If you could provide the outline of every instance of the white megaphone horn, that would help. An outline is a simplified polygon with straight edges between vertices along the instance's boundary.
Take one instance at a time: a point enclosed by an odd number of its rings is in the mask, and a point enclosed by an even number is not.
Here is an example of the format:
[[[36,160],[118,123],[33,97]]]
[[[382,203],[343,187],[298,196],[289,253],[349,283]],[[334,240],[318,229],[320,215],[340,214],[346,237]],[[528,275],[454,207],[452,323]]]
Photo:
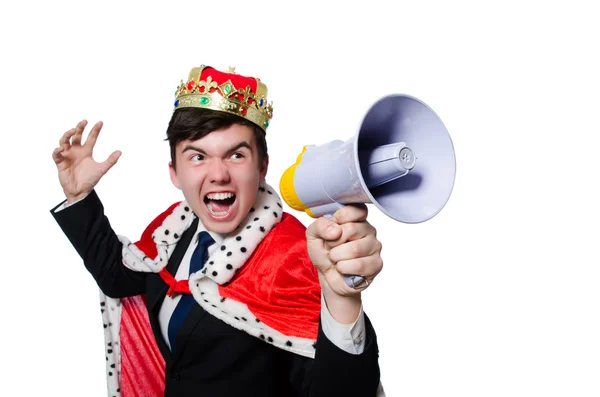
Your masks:
[[[437,114],[422,101],[408,95],[396,94],[381,98],[369,109],[356,135],[348,141],[335,140],[322,145],[307,145],[292,166],[285,171],[280,181],[280,191],[283,199],[291,208],[306,212],[310,217],[329,216],[345,205],[356,203],[372,203],[387,216],[404,223],[419,223],[431,219],[445,206],[452,192],[456,170],[455,154],[451,138]],[[348,285],[353,286],[361,282],[360,276],[345,275]]]

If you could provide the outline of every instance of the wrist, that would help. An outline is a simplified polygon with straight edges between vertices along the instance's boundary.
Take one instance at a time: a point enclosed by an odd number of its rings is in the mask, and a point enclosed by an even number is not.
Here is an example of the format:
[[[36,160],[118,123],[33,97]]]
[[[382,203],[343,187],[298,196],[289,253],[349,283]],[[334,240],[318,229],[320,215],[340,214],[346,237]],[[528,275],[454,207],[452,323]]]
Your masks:
[[[342,324],[350,324],[355,322],[360,313],[362,303],[361,294],[360,292],[349,295],[339,295],[331,288],[321,273],[319,273],[319,277],[323,296],[329,312],[336,321]]]
[[[67,204],[71,205],[72,204],[82,200],[89,195],[90,192],[84,192],[79,194],[73,195],[65,193],[66,198],[67,200]]]

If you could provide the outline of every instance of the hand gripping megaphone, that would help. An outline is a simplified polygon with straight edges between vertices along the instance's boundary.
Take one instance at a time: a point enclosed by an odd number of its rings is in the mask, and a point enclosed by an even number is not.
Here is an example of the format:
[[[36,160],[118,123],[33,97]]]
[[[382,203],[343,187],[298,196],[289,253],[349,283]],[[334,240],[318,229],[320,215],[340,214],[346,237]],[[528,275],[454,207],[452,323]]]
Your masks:
[[[336,140],[318,146],[306,145],[294,164],[284,172],[279,185],[282,198],[293,209],[306,212],[310,217],[329,216],[345,205],[356,203],[372,203],[387,216],[404,223],[419,223],[432,219],[447,203],[453,188],[456,170],[455,155],[451,138],[438,115],[422,101],[408,95],[396,94],[381,98],[371,107],[364,118],[357,134],[347,141]],[[352,287],[363,281],[361,276],[345,275],[346,283]]]

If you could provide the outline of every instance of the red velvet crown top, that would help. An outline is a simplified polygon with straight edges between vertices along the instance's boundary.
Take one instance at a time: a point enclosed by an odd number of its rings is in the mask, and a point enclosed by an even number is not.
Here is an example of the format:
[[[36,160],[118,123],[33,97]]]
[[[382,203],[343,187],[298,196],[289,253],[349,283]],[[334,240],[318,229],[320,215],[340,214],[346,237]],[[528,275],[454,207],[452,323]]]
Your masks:
[[[175,94],[176,98],[174,105],[174,109],[189,107],[197,107],[234,114],[254,123],[266,131],[273,112],[272,104],[267,104],[267,87],[260,79],[236,74],[231,67],[226,73],[211,67],[203,65],[192,69],[187,80],[180,83]]]

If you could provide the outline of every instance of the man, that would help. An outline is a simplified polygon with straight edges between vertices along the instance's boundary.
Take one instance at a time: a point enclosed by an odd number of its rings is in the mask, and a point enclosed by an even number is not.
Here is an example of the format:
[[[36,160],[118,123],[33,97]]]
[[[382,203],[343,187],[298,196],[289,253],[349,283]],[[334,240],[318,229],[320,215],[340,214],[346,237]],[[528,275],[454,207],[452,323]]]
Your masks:
[[[136,244],[114,234],[94,188],[102,176],[116,163],[121,153],[116,151],[102,164],[92,160],[92,151],[103,124],[97,122],[82,145],[85,120],[64,134],[53,155],[67,200],[51,211],[103,292],[109,386],[109,395],[180,396],[376,396],[379,383],[378,351],[375,332],[362,310],[361,294],[383,267],[375,229],[366,221],[366,206],[345,206],[329,219],[319,218],[306,229],[292,216],[282,212],[281,200],[265,180],[269,162],[265,135],[273,110],[267,102],[267,88],[260,80],[204,66],[194,69],[176,91],[175,109],[167,131],[171,151],[170,174],[172,183],[182,191],[185,201],[172,205],[151,223]],[[351,289],[344,281],[342,274],[359,274],[367,281]],[[138,309],[143,295],[147,313]],[[160,352],[162,359],[151,358],[153,352]]]

